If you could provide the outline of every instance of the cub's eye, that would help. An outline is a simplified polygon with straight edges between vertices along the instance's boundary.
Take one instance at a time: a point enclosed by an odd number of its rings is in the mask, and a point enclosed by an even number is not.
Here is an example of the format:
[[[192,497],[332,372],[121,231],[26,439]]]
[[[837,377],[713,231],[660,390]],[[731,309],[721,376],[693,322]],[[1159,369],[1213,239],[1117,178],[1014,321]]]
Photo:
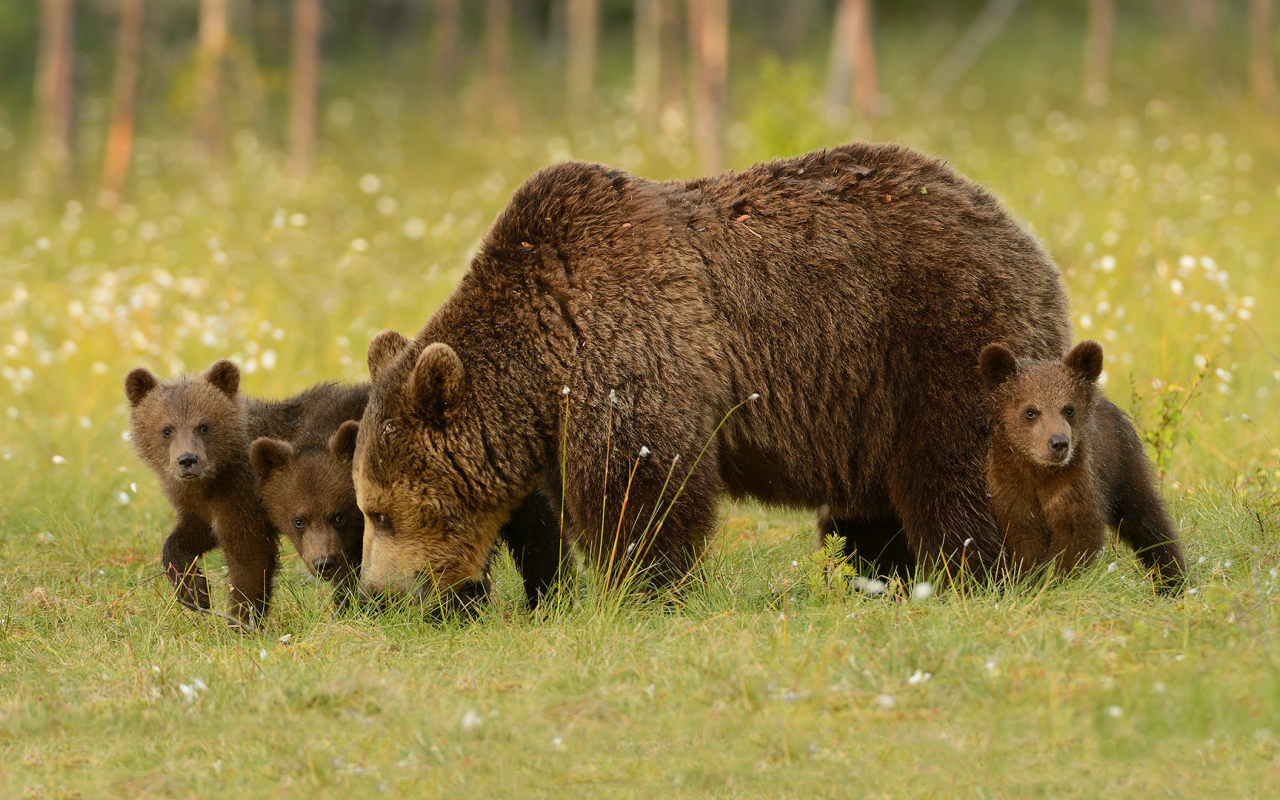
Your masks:
[[[162,431],[162,436],[165,438],[170,438],[172,434],[172,429],[166,426]]]
[[[1064,415],[1068,418],[1074,418],[1075,410],[1073,406],[1066,406],[1063,411]]]
[[[304,520],[300,517],[295,517],[293,520],[293,524],[296,529],[302,529],[306,526]]]
[[[209,433],[209,427],[207,424],[203,424],[198,427],[198,432],[203,435]]]
[[[367,515],[374,526],[375,530],[385,534],[390,533],[391,526],[389,520],[385,514],[375,512]]]
[[[339,512],[333,516],[332,522],[336,525],[341,525],[345,522],[346,518],[343,513]]]
[[[1037,418],[1038,414],[1037,410],[1032,408],[1028,408],[1025,412],[1026,419],[1030,420],[1034,420]]]

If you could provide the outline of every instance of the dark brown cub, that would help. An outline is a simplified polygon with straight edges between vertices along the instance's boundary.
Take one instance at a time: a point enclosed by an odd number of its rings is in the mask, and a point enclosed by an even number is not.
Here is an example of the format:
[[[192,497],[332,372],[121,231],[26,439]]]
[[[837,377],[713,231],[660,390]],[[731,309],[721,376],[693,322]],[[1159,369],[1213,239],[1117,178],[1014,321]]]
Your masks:
[[[257,490],[271,522],[292,541],[308,571],[335,586],[334,603],[340,608],[346,607],[358,579],[364,522],[356,500],[351,474],[356,422],[362,415],[368,398],[369,384],[350,386],[325,385],[325,403],[316,405],[292,442],[268,437],[257,438],[250,447],[250,462],[257,481]]]

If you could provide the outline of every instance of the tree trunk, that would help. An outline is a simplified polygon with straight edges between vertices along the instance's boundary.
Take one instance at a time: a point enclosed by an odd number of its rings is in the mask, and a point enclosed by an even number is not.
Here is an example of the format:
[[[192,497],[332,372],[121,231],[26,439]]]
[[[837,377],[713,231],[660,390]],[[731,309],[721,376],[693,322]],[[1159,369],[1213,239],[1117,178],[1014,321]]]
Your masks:
[[[928,92],[939,97],[946,96],[1000,33],[1020,3],[1020,0],[989,0],[961,37],[934,69],[926,84]]]
[[[104,204],[114,206],[120,198],[128,174],[134,133],[137,77],[139,69],[144,8],[144,0],[121,0],[116,64],[112,94],[112,106],[102,179],[102,193]]]
[[[656,116],[662,75],[662,37],[663,17],[666,11],[664,0],[636,0],[634,24],[634,80],[635,110],[638,117],[650,121]]]
[[[876,56],[874,46],[871,0],[840,0],[836,10],[828,82],[828,105],[834,113],[846,106],[846,97],[857,115],[863,119],[872,119],[879,113],[879,95]]]
[[[724,166],[723,135],[727,81],[728,31],[728,0],[689,0],[689,33],[694,65],[694,136],[700,171],[705,175],[720,172]]]
[[[675,0],[660,0],[664,11],[661,21],[661,86],[660,113],[663,120],[678,120],[683,124],[685,106],[688,101],[685,85],[686,71],[685,37],[682,28],[683,15],[680,14]]]
[[[599,21],[599,0],[568,0],[567,12],[567,90],[570,108],[573,113],[582,113],[589,110],[594,92]]]
[[[1085,51],[1085,98],[1091,104],[1098,107],[1105,106],[1109,99],[1109,70],[1115,25],[1115,9],[1114,0],[1088,0],[1088,8],[1087,33]]]
[[[512,129],[518,123],[518,115],[510,83],[510,56],[511,0],[487,0],[485,26],[487,103],[491,106],[493,123],[504,129]]]
[[[434,21],[432,37],[432,65],[435,88],[450,94],[455,87],[459,71],[461,34],[461,11],[460,0],[433,0],[434,12]]]
[[[1187,13],[1189,23],[1197,37],[1204,41],[1211,39],[1216,31],[1217,23],[1217,13],[1216,4],[1221,0],[1187,0]]]
[[[1275,114],[1276,104],[1275,69],[1273,54],[1272,10],[1272,0],[1250,0],[1249,22],[1251,49],[1250,62],[1251,80],[1255,96],[1263,112],[1269,116]]]
[[[222,141],[222,104],[220,98],[228,36],[227,17],[227,0],[201,0],[198,33],[197,124],[197,140],[207,160],[216,161],[220,158]]]
[[[320,65],[321,0],[294,0],[294,16],[289,141],[289,166],[295,177],[304,178],[310,173],[315,140],[316,112]]]
[[[73,0],[41,0],[40,32],[34,93],[37,111],[37,127],[36,166],[31,175],[32,189],[42,193],[54,187],[66,188],[71,181],[74,151],[74,15]]]
[[[815,15],[816,5],[815,0],[779,0],[778,40],[782,52],[787,55],[794,55],[800,52],[808,39]]]
[[[855,109],[862,119],[871,119],[879,114],[879,95],[877,62],[874,45],[872,0],[844,0],[849,6],[848,44],[853,70],[852,102]]]

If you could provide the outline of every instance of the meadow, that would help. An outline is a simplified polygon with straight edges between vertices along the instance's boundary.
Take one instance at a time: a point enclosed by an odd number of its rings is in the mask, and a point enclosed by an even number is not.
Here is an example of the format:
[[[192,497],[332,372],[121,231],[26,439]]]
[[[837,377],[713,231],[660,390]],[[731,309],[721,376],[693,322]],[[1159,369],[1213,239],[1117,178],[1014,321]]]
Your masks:
[[[166,376],[236,357],[248,393],[281,396],[322,379],[363,380],[366,343],[383,328],[414,332],[455,285],[485,229],[516,185],[539,167],[569,157],[604,161],[656,179],[695,175],[686,119],[638,120],[616,86],[589,121],[574,125],[540,107],[532,85],[514,128],[490,125],[479,89],[455,102],[421,98],[412,83],[376,70],[334,74],[325,87],[320,165],[309,182],[287,177],[277,143],[247,127],[234,131],[225,163],[211,169],[176,132],[141,139],[128,203],[105,211],[90,191],[64,202],[22,197],[12,168],[0,177],[0,659],[0,797],[440,796],[909,797],[1270,797],[1280,791],[1280,551],[1277,510],[1280,367],[1280,125],[1255,111],[1230,48],[1190,56],[1185,42],[1149,33],[1122,38],[1110,104],[1098,109],[1080,100],[1079,38],[1051,15],[1021,19],[948,97],[923,101],[918,90],[948,31],[885,30],[883,73],[891,107],[874,125],[821,113],[822,59],[746,58],[733,74],[729,158],[734,167],[862,137],[895,140],[938,154],[990,189],[1039,235],[1063,271],[1078,335],[1105,345],[1107,394],[1133,414],[1156,462],[1193,566],[1191,590],[1159,598],[1122,546],[1077,578],[1022,587],[869,595],[826,583],[810,515],[743,504],[729,507],[702,569],[674,602],[617,599],[584,572],[561,600],[530,614],[509,560],[499,566],[494,601],[475,618],[430,622],[409,613],[335,615],[326,588],[309,578],[288,546],[272,615],[261,633],[244,637],[175,605],[156,559],[172,515],[153,478],[131,453],[122,376],[140,364]],[[5,143],[21,149],[17,117],[4,113]],[[1025,65],[1024,42],[1036,41],[1036,64]]]

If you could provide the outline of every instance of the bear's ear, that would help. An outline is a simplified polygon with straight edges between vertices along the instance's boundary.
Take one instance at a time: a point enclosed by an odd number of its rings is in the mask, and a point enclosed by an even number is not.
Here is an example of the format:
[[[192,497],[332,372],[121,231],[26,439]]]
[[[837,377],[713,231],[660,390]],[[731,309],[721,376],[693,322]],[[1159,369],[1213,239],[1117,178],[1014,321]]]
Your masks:
[[[223,359],[214,363],[207,371],[204,377],[211,384],[230,397],[235,397],[239,388],[241,372],[238,366],[230,360]]]
[[[266,437],[262,437],[255,440],[250,447],[250,465],[260,486],[276,471],[288,463],[293,454],[293,449],[290,444],[284,441]]]
[[[447,413],[462,400],[466,377],[463,365],[458,355],[449,345],[437,342],[426,347],[418,358],[410,384],[411,395],[419,413],[427,423],[437,428],[444,426]]]
[[[981,352],[979,362],[981,375],[988,391],[993,390],[1016,374],[1018,369],[1016,358],[1007,348],[1000,344],[989,344]]]
[[[1063,360],[1064,365],[1079,377],[1092,384],[1097,381],[1103,369],[1103,351],[1100,344],[1092,340],[1086,340],[1076,345]]]
[[[143,368],[135,368],[128,373],[124,383],[125,393],[131,407],[136,406],[144,399],[147,394],[159,384],[157,377],[149,371]]]
[[[348,420],[342,424],[330,438],[327,446],[330,453],[340,460],[353,463],[360,422],[356,420]]]
[[[379,333],[371,340],[367,352],[367,361],[371,380],[375,382],[382,370],[388,365],[409,345],[409,341],[402,335],[395,331],[387,330]]]

